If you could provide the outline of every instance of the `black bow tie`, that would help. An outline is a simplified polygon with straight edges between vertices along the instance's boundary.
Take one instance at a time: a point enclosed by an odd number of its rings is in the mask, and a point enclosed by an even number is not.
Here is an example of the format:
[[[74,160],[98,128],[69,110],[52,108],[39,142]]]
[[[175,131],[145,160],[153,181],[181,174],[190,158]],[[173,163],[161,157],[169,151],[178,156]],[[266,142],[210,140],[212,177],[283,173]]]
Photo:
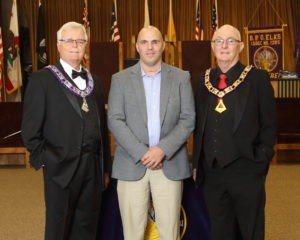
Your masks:
[[[74,70],[72,70],[72,79],[74,79],[79,76],[84,79],[87,79],[87,72],[86,71],[82,69],[82,71],[80,72],[78,72]]]

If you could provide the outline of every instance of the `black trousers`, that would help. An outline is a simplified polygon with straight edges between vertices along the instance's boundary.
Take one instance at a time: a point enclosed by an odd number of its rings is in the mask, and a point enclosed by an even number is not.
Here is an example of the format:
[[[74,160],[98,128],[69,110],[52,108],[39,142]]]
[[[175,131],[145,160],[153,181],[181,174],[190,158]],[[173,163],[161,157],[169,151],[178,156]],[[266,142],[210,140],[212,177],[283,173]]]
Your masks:
[[[47,174],[47,168],[44,169],[44,188],[45,194],[46,216],[45,239],[48,240],[94,240],[96,237],[98,217],[101,203],[101,190],[99,182],[99,177],[96,162],[98,158],[97,154],[91,153],[84,153],[81,157],[79,165],[69,185],[64,189],[57,185]]]
[[[214,167],[210,168],[204,163],[205,175],[203,187],[205,200],[208,210],[211,227],[211,240],[235,240],[240,239],[240,234],[243,240],[263,240],[265,233],[265,218],[264,214],[265,200],[265,174],[259,173],[253,173],[245,171],[239,171],[235,166],[226,168],[220,168],[216,162]]]

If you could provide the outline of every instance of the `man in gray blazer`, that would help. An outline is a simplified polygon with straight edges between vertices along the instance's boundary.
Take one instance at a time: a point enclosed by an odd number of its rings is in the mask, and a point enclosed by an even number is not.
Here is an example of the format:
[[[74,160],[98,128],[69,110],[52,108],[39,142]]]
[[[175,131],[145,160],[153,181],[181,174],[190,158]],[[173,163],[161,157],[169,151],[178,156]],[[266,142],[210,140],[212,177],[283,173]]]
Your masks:
[[[116,140],[116,151],[113,166],[112,177],[118,179],[118,196],[125,240],[143,240],[147,222],[148,209],[151,195],[155,212],[155,219],[160,240],[175,240],[180,239],[179,232],[179,224],[182,189],[182,180],[191,176],[187,155],[186,142],[194,127],[195,120],[194,99],[190,82],[190,77],[188,73],[162,62],[162,56],[165,46],[161,33],[157,28],[150,26],[142,29],[139,33],[136,48],[140,56],[140,60],[137,64],[118,73],[113,75],[108,103],[108,126]]]

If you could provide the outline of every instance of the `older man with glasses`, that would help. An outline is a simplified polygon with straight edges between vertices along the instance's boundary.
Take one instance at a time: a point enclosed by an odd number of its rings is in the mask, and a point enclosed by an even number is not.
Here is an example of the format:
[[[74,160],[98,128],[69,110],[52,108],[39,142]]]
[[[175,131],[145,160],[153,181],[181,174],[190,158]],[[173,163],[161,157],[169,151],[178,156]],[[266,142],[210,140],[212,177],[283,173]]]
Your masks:
[[[239,30],[230,25],[224,25],[214,33],[211,46],[217,61],[217,67],[206,71],[200,78],[196,94],[196,106],[197,120],[195,133],[193,158],[194,178],[203,188],[211,225],[211,240],[236,240],[239,231],[243,240],[264,240],[264,234],[265,180],[269,165],[274,152],[273,148],[275,143],[276,129],[276,116],[274,95],[268,73],[252,66],[245,66],[239,60],[239,55],[244,47]]]
[[[100,207],[102,186],[108,184],[108,173],[110,169],[110,156],[104,106],[101,91],[100,80],[81,65],[87,42],[87,35],[85,29],[81,24],[74,22],[68,22],[61,27],[57,34],[57,47],[61,59],[54,65],[50,65],[38,72],[32,74],[25,95],[22,131],[23,140],[30,154],[31,165],[36,169],[43,168],[46,212],[46,219],[45,240],[94,240],[96,236],[98,214]]]

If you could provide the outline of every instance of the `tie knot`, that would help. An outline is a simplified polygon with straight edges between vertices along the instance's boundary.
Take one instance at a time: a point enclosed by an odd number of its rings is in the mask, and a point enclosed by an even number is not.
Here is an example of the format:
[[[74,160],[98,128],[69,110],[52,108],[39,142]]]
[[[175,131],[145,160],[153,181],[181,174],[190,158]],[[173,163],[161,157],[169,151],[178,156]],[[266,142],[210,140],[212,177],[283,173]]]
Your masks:
[[[219,81],[218,88],[222,90],[223,89],[227,87],[227,82],[226,84],[227,76],[226,74],[220,74],[219,79]]]
[[[80,76],[81,78],[86,79],[87,79],[87,72],[83,69],[79,72],[78,72],[74,70],[72,70],[72,79],[76,79],[75,78]]]
[[[222,81],[226,81],[227,77],[227,75],[225,74],[220,74],[220,80]]]

